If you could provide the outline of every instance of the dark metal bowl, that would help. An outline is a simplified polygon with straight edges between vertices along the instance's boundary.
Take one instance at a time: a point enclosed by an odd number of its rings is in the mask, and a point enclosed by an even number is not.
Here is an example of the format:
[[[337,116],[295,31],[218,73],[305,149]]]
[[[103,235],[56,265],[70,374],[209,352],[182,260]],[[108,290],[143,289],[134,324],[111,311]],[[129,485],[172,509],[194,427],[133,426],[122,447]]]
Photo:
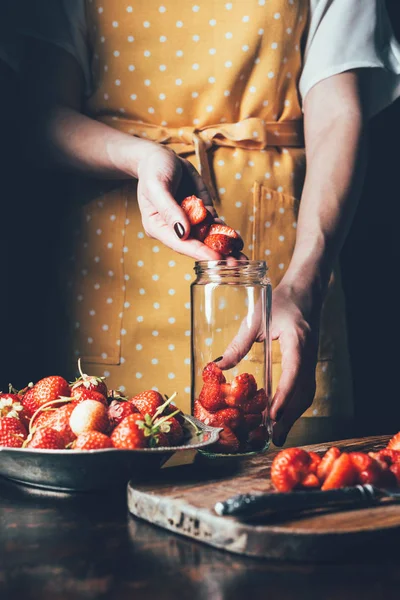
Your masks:
[[[28,485],[60,491],[85,491],[114,487],[126,484],[129,480],[141,479],[161,468],[166,461],[175,454],[180,452],[205,448],[218,440],[221,429],[205,425],[197,419],[186,415],[185,432],[185,439],[182,445],[174,447],[162,447],[133,450],[109,449],[81,451],[77,450],[41,450],[37,449],[0,447],[0,476]]]

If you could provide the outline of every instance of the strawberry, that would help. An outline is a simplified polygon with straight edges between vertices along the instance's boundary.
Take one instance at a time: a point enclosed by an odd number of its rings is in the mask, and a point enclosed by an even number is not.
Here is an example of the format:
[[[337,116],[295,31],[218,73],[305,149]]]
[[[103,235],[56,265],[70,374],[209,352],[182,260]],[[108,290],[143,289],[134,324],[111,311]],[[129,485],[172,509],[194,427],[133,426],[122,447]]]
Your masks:
[[[194,405],[193,415],[202,422],[206,425],[208,425],[212,426],[213,416],[213,414],[205,409],[202,405],[199,400],[195,400]]]
[[[210,412],[214,413],[221,409],[225,407],[225,402],[224,397],[221,391],[221,386],[216,383],[208,383],[203,385],[202,389],[199,396],[199,400],[203,407]]]
[[[236,408],[229,408],[224,408],[211,415],[212,418],[209,424],[215,427],[226,427],[230,428],[234,432],[241,428],[242,422],[242,415],[240,411]]]
[[[387,445],[387,449],[396,450],[400,450],[400,432],[397,433],[397,434],[390,439]]]
[[[78,404],[84,400],[91,399],[100,402],[107,407],[108,403],[107,398],[101,393],[92,389],[89,389],[83,386],[81,386],[72,390],[72,397],[74,405]]]
[[[162,433],[166,435],[169,442],[168,445],[175,446],[179,445],[182,441],[184,436],[183,429],[180,423],[173,416],[163,423],[164,427]],[[156,427],[156,421],[155,424]]]
[[[76,406],[73,409],[69,419],[69,424],[74,434],[77,436],[85,432],[92,430],[98,431],[105,433],[109,427],[107,412],[107,408],[102,404],[94,400],[84,400]]]
[[[169,447],[171,446],[170,441],[167,434],[162,432],[158,432],[151,437],[150,444],[153,447]]]
[[[311,457],[311,462],[309,466],[309,473],[317,475],[318,468],[321,462],[321,456],[316,453],[311,451],[312,452],[309,452],[310,459]]]
[[[243,241],[239,234],[235,230],[228,226],[224,224],[215,223],[211,225],[209,231],[209,235],[225,235],[233,239],[234,241],[236,251],[240,252],[243,248]]]
[[[223,256],[228,256],[236,251],[236,246],[234,238],[226,235],[220,234],[208,234],[203,243]]]
[[[226,399],[226,403],[230,406],[242,406],[251,398],[256,394],[257,386],[254,376],[248,373],[243,373],[236,376],[231,383],[230,394]],[[251,409],[251,404],[249,404],[247,408]],[[247,412],[259,412],[250,410]],[[261,398],[257,399],[261,401]]]
[[[239,440],[232,430],[228,427],[224,427],[224,428],[219,434],[219,438],[217,442],[210,447],[214,452],[226,454],[237,453],[239,449],[240,445]]]
[[[226,384],[226,379],[222,371],[214,362],[209,362],[204,368],[202,374],[202,378],[204,383],[213,383]]]
[[[248,438],[248,442],[250,446],[253,450],[262,450],[266,445],[268,441],[269,437],[268,431],[265,425],[261,425],[250,432]]]
[[[321,460],[321,461],[317,467],[317,475],[321,482],[325,481],[326,478],[330,472],[335,461],[341,454],[340,450],[336,447],[331,447],[324,455]]]
[[[111,440],[114,447],[122,449],[134,449],[145,448],[147,445],[147,441],[144,430],[144,424],[143,417],[138,413],[127,416],[114,430],[111,435]]]
[[[207,210],[207,215],[205,219],[200,223],[196,225],[191,225],[191,237],[192,237],[202,242],[203,243],[209,232],[210,226],[214,220],[210,212]]]
[[[358,477],[358,472],[354,465],[350,456],[346,453],[342,453],[334,462],[330,471],[321,487],[322,490],[327,490],[350,486],[355,485]]]
[[[370,451],[369,456],[377,460],[381,463],[384,462],[388,467],[395,463],[400,461],[400,450],[393,450],[386,448],[375,453]]]
[[[63,378],[59,376],[51,376],[43,379],[38,382],[25,393],[22,402],[28,416],[31,417],[40,407],[49,402],[61,397],[70,397],[71,393],[70,387],[67,381]]]
[[[307,475],[306,475],[304,479],[302,480],[301,485],[304,488],[319,488],[320,486],[320,482],[316,474],[311,472]]]
[[[378,461],[375,460],[366,453],[358,452],[350,452],[349,455],[352,462],[357,472],[357,483],[364,484],[368,483],[374,485],[379,485],[382,478],[382,469]]]
[[[309,473],[309,467],[311,462],[311,458],[307,452],[299,448],[289,448],[279,452],[275,457],[271,466],[271,480],[276,490],[280,492],[288,492],[301,485],[301,482],[306,478]]]
[[[22,423],[19,418],[10,416],[0,417],[0,436],[6,433],[10,433],[12,434],[21,436],[24,440],[27,436],[27,431]]]
[[[254,396],[248,399],[241,404],[241,408],[244,413],[253,414],[262,413],[267,406],[267,397],[264,389],[262,388],[256,392]]]
[[[124,401],[112,400],[110,405],[108,408],[108,416],[111,428],[113,428],[119,424],[123,419],[131,414],[137,413],[138,411],[134,405],[128,401]]]
[[[81,363],[81,358],[78,361],[78,368],[80,375],[71,385],[71,390],[75,391],[83,388],[89,391],[93,391],[97,392],[101,394],[107,398],[107,386],[104,381],[104,377],[90,376],[82,372]]]
[[[66,446],[72,442],[76,437],[70,426],[70,417],[75,407],[73,403],[69,401],[69,403],[55,409],[46,409],[37,416],[31,424],[31,428],[38,429],[44,427],[50,427],[60,434],[64,441],[64,446]]]
[[[25,447],[29,448],[44,449],[64,449],[65,447],[64,441],[62,437],[58,432],[53,429],[49,427],[42,427],[34,432],[30,440],[27,442]]]
[[[242,415],[243,424],[243,428],[246,433],[247,433],[255,429],[260,426],[262,421],[262,417],[261,413],[255,414],[247,414],[247,413]]]
[[[6,431],[2,431],[4,432],[0,432],[0,447],[7,447],[18,448],[22,447],[25,438],[20,435]]]
[[[94,450],[99,449],[112,448],[113,446],[110,438],[101,432],[92,430],[85,433],[80,434],[72,444],[72,449],[81,450]]]
[[[399,487],[400,485],[400,463],[398,461],[391,466],[390,467],[390,473],[394,476],[394,480],[392,482],[386,483],[386,487],[393,487],[397,484]]]
[[[208,212],[202,200],[196,196],[192,195],[187,197],[182,201],[181,206],[186,214],[191,225],[196,225],[202,222],[207,218]]]
[[[160,393],[154,390],[147,390],[138,394],[130,399],[129,402],[143,415],[147,414],[153,417],[158,408],[164,403],[164,400]]]

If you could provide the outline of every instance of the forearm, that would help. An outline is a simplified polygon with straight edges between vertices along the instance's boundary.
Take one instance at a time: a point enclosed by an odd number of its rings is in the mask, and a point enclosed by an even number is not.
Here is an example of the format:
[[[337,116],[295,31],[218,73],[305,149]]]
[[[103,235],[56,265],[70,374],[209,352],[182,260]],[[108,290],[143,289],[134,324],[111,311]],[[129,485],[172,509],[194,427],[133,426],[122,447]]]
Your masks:
[[[329,111],[329,104],[325,109],[321,108],[321,98],[317,92],[309,105],[309,116],[305,113],[307,173],[298,216],[296,242],[292,259],[284,279],[285,283],[313,288],[323,296],[327,287],[333,267],[350,227],[359,199],[365,164],[365,143],[362,110],[351,90],[347,100],[348,111],[342,109]],[[337,97],[338,102],[343,99]]]
[[[156,147],[154,143],[127,135],[88,117],[71,108],[56,106],[40,115],[35,124],[35,130],[32,136],[36,144],[36,160],[42,164],[60,167],[69,170],[79,171],[96,177],[119,178],[137,177],[138,162],[143,153]]]

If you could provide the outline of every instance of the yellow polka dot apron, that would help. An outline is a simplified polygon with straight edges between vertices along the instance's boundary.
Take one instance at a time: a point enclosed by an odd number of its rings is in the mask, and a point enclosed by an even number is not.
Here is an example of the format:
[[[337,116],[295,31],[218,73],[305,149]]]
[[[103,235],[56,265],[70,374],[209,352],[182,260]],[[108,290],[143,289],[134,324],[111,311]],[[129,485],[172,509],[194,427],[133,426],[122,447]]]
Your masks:
[[[200,0],[179,3],[175,0],[124,2],[117,0],[94,0],[86,2],[93,91],[85,106],[86,114],[124,132],[165,144],[192,162],[206,181],[220,217],[240,232],[245,243],[244,252],[253,259],[266,259],[273,287],[279,283],[290,261],[295,241],[297,211],[305,174],[305,159],[298,81],[302,66],[302,49],[308,25],[308,0],[248,0],[244,1]],[[190,283],[193,279],[193,260],[175,253],[144,234],[136,197],[136,181],[112,183],[81,181],[73,194],[73,248],[68,265],[68,360],[80,355],[87,370],[107,376],[109,385],[133,394],[153,386],[168,395],[177,390],[181,408],[190,410]],[[317,390],[314,403],[295,427],[287,443],[305,443],[340,436],[352,417],[351,381],[346,340],[343,296],[337,275],[333,279],[323,311],[317,375]],[[273,387],[277,385],[281,369],[279,343],[273,346]]]

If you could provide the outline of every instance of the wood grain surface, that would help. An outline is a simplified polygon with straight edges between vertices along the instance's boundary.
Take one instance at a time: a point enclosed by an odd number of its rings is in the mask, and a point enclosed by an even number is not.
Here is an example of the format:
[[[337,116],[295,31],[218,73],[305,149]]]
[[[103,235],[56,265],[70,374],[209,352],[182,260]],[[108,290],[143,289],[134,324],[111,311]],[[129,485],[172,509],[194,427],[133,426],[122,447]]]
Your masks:
[[[372,552],[379,552],[383,544],[388,544],[400,534],[400,505],[391,504],[370,508],[325,512],[320,510],[311,512],[305,515],[265,522],[253,523],[241,522],[235,518],[218,516],[213,509],[215,503],[239,493],[264,492],[273,491],[269,475],[271,462],[277,451],[235,462],[230,459],[221,459],[218,463],[202,457],[195,464],[177,470],[176,475],[166,470],[161,479],[140,484],[132,483],[128,486],[128,508],[135,516],[172,531],[225,550],[236,553],[274,559],[324,561],[359,552],[367,545]],[[305,449],[321,453],[334,444],[345,451],[371,451],[384,447],[390,436],[379,436],[310,446]]]

